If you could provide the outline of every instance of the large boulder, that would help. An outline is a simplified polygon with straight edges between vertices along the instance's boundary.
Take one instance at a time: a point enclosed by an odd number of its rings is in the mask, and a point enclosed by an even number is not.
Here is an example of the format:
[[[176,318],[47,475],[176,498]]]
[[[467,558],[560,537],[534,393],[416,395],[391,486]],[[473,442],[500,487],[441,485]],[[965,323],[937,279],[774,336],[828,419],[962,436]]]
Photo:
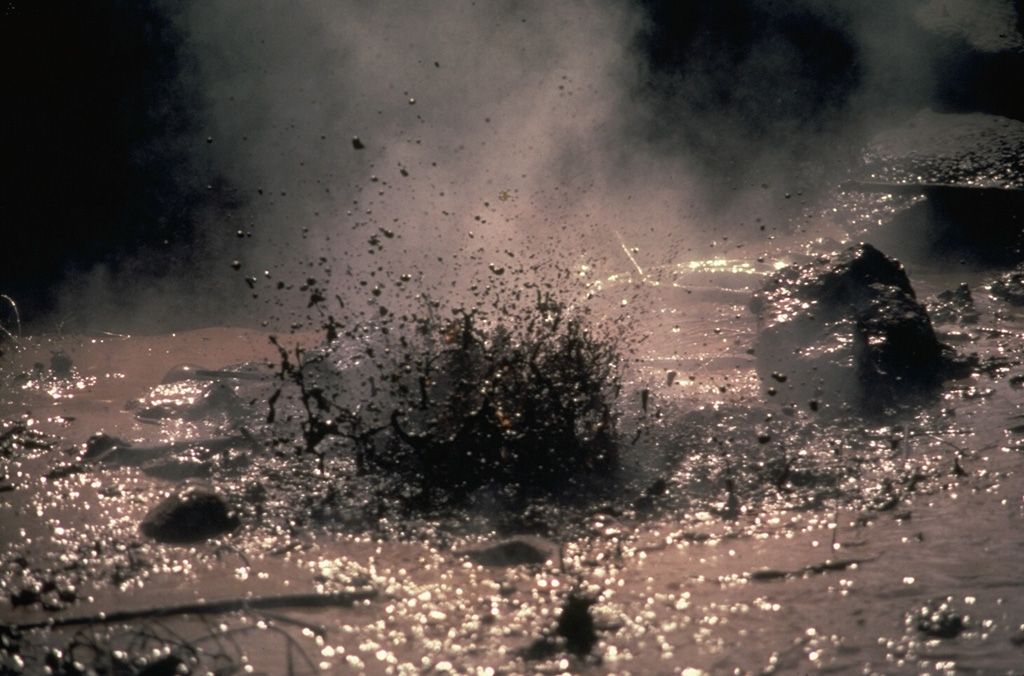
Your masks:
[[[143,534],[159,541],[174,543],[189,543],[208,539],[235,529],[239,522],[231,513],[223,496],[208,482],[190,479],[176,486],[169,496],[162,500],[147,513],[139,527]]]
[[[773,274],[753,297],[750,308],[758,317],[759,330],[755,348],[759,376],[768,384],[768,393],[816,410],[851,410],[876,414],[936,395],[945,379],[965,374],[970,365],[937,339],[925,307],[917,299],[902,265],[867,243],[800,265],[791,265]]]

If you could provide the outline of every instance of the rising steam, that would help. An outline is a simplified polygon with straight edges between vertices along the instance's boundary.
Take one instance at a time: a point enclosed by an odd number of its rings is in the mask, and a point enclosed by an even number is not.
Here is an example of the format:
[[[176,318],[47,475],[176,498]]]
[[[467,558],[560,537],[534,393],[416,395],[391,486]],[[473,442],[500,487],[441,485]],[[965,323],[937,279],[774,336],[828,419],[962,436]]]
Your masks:
[[[352,308],[365,305],[368,288],[386,292],[402,274],[421,291],[463,302],[470,286],[486,283],[494,269],[529,269],[540,257],[572,270],[585,263],[608,272],[631,267],[621,244],[638,248],[641,263],[652,264],[703,256],[715,240],[756,243],[787,228],[805,202],[832,188],[853,162],[868,133],[932,102],[937,93],[936,31],[959,29],[928,3],[772,2],[751,0],[698,3],[610,0],[459,2],[243,2],[236,0],[178,3],[154,0],[119,29],[155,35],[174,50],[172,86],[147,88],[145,114],[159,120],[187,116],[187,124],[166,125],[131,150],[135,167],[164,162],[164,181],[147,189],[169,197],[154,204],[201,203],[202,208],[144,213],[122,226],[142,228],[148,218],[186,240],[168,248],[141,246],[80,263],[57,311],[100,329],[105,322],[139,325],[159,307],[157,325],[266,321],[277,327],[301,320],[304,281],[312,277]]]

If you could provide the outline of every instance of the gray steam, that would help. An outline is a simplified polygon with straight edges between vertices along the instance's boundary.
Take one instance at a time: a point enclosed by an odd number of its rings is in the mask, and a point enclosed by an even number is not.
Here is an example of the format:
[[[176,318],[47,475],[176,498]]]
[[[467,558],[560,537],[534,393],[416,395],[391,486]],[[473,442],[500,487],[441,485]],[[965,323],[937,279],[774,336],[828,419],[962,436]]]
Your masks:
[[[716,238],[702,198],[708,184],[696,177],[683,148],[663,153],[664,138],[646,138],[630,125],[650,108],[637,88],[646,66],[635,41],[648,19],[638,8],[622,1],[578,0],[572,2],[290,3],[196,3],[186,20],[211,108],[212,158],[250,197],[244,228],[254,243],[240,254],[243,267],[265,289],[264,271],[273,279],[303,278],[295,264],[324,257],[334,276],[334,292],[358,305],[381,265],[411,275],[422,290],[455,298],[474,282],[485,283],[491,266],[514,268],[514,257],[545,256],[569,267],[604,263],[609,273],[629,266],[620,242],[658,252],[657,263]],[[672,128],[709,124],[680,110],[663,112]],[[284,310],[303,303],[277,290],[271,296]],[[765,158],[766,149],[746,147],[749,162]],[[733,194],[734,211],[748,206],[749,197]],[[733,142],[723,129],[722,152]]]
[[[408,287],[459,301],[500,270],[526,269],[542,260],[572,271],[586,264],[610,273],[630,267],[621,245],[633,246],[646,264],[703,257],[726,236],[752,256],[774,235],[787,232],[849,170],[869,134],[926,106],[936,84],[925,42],[918,41],[928,20],[939,21],[941,30],[956,30],[922,3],[807,3],[728,2],[665,64],[656,61],[657,12],[672,3],[601,0],[528,0],[419,2],[210,0],[175,9],[193,67],[181,74],[198,85],[206,105],[206,134],[192,143],[230,207],[211,215],[202,242],[206,263],[194,279],[152,292],[194,294],[223,309],[212,322],[261,319],[275,326],[303,320],[304,281],[312,277],[352,308],[383,302],[401,274],[409,275]],[[102,295],[103,281],[82,285]],[[839,50],[826,49],[833,37],[844,42]]]
[[[197,3],[185,19],[211,108],[212,160],[249,193],[243,230],[253,235],[240,255],[244,273],[256,276],[264,290],[275,280],[300,281],[307,275],[296,266],[325,257],[334,279],[332,291],[355,304],[380,280],[380,267],[411,275],[422,289],[449,295],[497,269],[515,267],[515,257],[540,252],[572,265],[614,240],[628,213],[634,222],[655,221],[654,209],[674,208],[685,183],[647,167],[634,179],[611,155],[621,102],[636,64],[628,49],[640,16],[624,4],[596,1],[564,3],[534,2],[276,3]],[[277,291],[271,295],[286,308],[297,301]],[[630,196],[643,208],[624,207]],[[317,265],[307,276],[323,279]],[[679,212],[664,221],[678,222]]]

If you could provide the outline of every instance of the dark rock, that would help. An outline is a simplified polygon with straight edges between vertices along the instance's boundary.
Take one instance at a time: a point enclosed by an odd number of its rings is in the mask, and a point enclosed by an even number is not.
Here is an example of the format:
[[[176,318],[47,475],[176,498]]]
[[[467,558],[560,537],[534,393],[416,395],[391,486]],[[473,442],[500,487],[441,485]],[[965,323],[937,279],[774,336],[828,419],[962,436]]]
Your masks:
[[[57,350],[51,352],[50,367],[52,372],[55,377],[61,379],[68,379],[73,377],[73,362],[69,355],[64,350]]]
[[[83,465],[77,462],[71,463],[62,463],[45,474],[48,480],[54,480],[64,478],[74,474],[78,474],[85,471]]]
[[[556,628],[556,633],[565,639],[566,647],[569,651],[579,656],[589,654],[598,639],[591,608],[595,602],[594,598],[572,591],[568,596],[563,606]]]
[[[966,617],[952,609],[949,598],[939,602],[930,602],[909,615],[907,622],[913,625],[916,630],[926,637],[947,639],[956,637],[966,629]]]
[[[815,401],[819,408],[851,408],[866,412],[880,412],[913,400],[935,395],[945,379],[966,375],[971,364],[937,339],[924,305],[918,301],[902,265],[866,243],[837,254],[822,256],[805,265],[792,265],[773,274],[751,300],[751,309],[758,317],[759,332],[755,348],[759,376],[781,392],[789,391],[787,402]]]
[[[142,471],[148,476],[169,481],[180,481],[193,478],[209,478],[212,473],[212,461],[204,460],[188,455],[182,457],[172,457],[160,462],[154,463],[144,467]]]
[[[540,538],[523,536],[488,545],[468,548],[458,553],[466,556],[476,563],[487,566],[500,567],[506,567],[529,564],[542,565],[555,556],[555,546],[551,543]]]
[[[575,589],[570,591],[563,605],[553,632],[548,628],[538,637],[525,646],[513,651],[525,660],[535,661],[551,658],[564,648],[578,657],[583,658],[589,655],[598,640],[595,621],[590,610],[596,599]]]
[[[194,542],[210,538],[235,529],[238,525],[238,519],[230,514],[226,501],[208,482],[191,479],[178,485],[171,494],[148,512],[140,525],[141,532],[147,536],[163,542],[182,543]]]
[[[118,450],[131,448],[133,444],[120,438],[101,432],[90,437],[86,442],[82,460],[87,460],[92,461],[101,459]]]
[[[1024,306],[1024,263],[1016,268],[1002,275],[990,284],[989,289],[992,296],[999,299],[1007,302],[1014,306]]]
[[[976,324],[981,316],[975,306],[969,286],[965,283],[961,283],[955,290],[949,290],[939,293],[934,300],[928,303],[928,310],[934,323]]]
[[[19,588],[12,589],[9,593],[10,601],[13,607],[32,605],[40,601],[42,593],[40,585],[33,581],[24,585]]]

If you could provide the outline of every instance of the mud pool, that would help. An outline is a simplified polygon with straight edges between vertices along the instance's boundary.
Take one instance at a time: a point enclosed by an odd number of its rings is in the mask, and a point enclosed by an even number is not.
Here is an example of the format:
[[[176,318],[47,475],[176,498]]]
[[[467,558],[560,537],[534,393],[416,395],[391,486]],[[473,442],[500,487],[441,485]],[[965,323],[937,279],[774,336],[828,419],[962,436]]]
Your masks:
[[[574,502],[540,501],[514,517],[488,512],[486,500],[421,515],[389,511],[346,486],[351,461],[328,455],[322,474],[312,460],[261,446],[234,430],[230,408],[197,409],[204,394],[157,385],[175,365],[200,364],[259,418],[267,413],[250,381],[223,374],[246,371],[257,384],[274,372],[280,355],[263,332],[223,327],[163,336],[42,336],[20,339],[20,349],[4,355],[1,514],[4,673],[76,673],[74,664],[103,673],[175,667],[194,673],[617,673],[649,674],[872,673],[1017,674],[1024,663],[1024,475],[1021,384],[1024,379],[1024,315],[984,290],[994,270],[956,272],[910,267],[917,295],[928,302],[964,281],[973,289],[978,323],[935,323],[941,338],[963,352],[978,352],[980,365],[970,377],[947,383],[934,404],[888,419],[820,415],[805,403],[767,394],[749,353],[756,327],[746,304],[773,264],[718,260],[647,271],[644,279],[604,278],[591,292],[612,305],[627,291],[633,319],[651,338],[632,350],[624,372],[622,482],[616,492]],[[186,477],[205,477],[218,486],[243,524],[235,531],[192,545],[162,544],[139,534],[141,518],[176,483]],[[89,438],[100,431],[129,442],[140,453],[83,460]],[[571,599],[584,599],[583,620],[559,624]],[[317,345],[316,334],[295,334],[289,344]]]
[[[694,676],[781,674],[1024,676],[1024,266],[1024,185],[1024,25],[1022,0],[795,2],[236,3],[97,0],[90,3],[6,3],[11,98],[0,289],[0,674],[654,674]],[[813,265],[862,242],[903,263],[911,285],[876,283],[872,315],[829,312],[784,285],[752,298],[780,270]],[[833,347],[795,351],[786,341],[821,322]],[[887,353],[873,381],[854,362],[872,351]],[[799,322],[755,305],[793,300]],[[769,323],[783,342],[762,350]],[[853,371],[854,388],[834,385]]]

